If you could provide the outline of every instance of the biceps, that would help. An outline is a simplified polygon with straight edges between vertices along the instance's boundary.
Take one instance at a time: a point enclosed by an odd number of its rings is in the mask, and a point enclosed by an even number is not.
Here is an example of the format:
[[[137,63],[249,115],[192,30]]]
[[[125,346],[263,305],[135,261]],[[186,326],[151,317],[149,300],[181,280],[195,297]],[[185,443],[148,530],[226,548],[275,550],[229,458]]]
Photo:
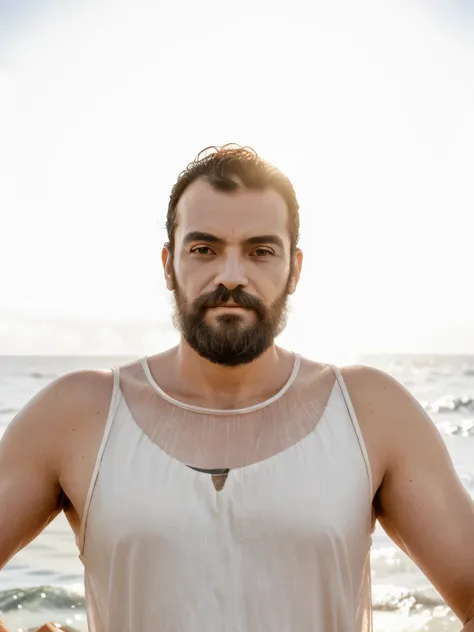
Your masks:
[[[0,568],[4,566],[9,559],[41,532],[44,527],[56,516],[59,511],[60,488],[44,465],[41,455],[36,450],[30,437],[29,446],[25,445],[16,429],[6,432],[0,444]]]
[[[36,537],[59,512],[57,498],[52,498],[50,494],[45,492],[37,482],[33,485],[24,486],[17,480],[12,479],[4,483],[0,483],[0,568],[4,566],[12,556]]]

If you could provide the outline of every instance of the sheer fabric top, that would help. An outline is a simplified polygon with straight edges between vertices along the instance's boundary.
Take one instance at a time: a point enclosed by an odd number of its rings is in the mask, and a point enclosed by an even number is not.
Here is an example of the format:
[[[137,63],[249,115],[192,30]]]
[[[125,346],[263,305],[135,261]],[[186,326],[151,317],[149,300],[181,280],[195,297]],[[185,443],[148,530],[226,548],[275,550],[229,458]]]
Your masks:
[[[282,389],[264,402],[236,410],[210,409],[181,402],[163,391],[146,358],[114,371],[114,388],[109,415],[90,488],[78,545],[84,566],[88,620],[90,632],[133,632],[153,630],[180,632],[261,632],[265,631],[368,632],[372,629],[369,558],[371,539],[372,482],[369,461],[348,392],[338,369],[295,356],[293,369]]]

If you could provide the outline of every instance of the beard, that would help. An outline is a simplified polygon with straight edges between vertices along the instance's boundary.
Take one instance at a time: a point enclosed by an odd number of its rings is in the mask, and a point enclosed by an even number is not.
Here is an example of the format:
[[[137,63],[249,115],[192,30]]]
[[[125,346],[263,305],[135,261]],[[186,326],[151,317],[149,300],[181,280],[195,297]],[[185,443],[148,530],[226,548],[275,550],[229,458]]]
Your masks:
[[[190,305],[175,280],[173,322],[189,345],[203,358],[218,365],[230,367],[249,363],[261,356],[273,343],[275,338],[283,331],[287,322],[290,275],[283,293],[267,308],[261,300],[238,287],[231,291],[221,285],[212,292],[200,296]],[[243,324],[241,315],[226,314],[218,316],[216,325],[209,325],[205,320],[207,309],[224,305],[231,300],[237,305],[254,311],[255,321],[248,325]]]

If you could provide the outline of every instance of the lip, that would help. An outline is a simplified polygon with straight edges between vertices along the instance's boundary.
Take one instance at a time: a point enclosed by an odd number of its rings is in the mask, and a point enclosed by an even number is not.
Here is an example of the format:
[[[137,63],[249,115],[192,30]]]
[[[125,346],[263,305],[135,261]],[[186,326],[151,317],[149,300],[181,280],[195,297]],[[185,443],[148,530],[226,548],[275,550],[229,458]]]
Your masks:
[[[240,305],[232,303],[229,304],[227,304],[215,305],[209,308],[212,309],[224,308],[227,309],[248,309]]]

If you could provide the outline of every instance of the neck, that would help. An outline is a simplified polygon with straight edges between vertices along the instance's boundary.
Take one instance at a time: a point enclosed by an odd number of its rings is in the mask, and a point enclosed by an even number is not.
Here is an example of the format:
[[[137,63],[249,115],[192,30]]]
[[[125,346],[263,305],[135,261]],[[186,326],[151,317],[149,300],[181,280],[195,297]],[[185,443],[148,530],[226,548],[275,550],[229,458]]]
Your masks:
[[[171,360],[175,374],[179,380],[181,389],[185,388],[190,399],[199,398],[204,406],[219,408],[237,408],[249,406],[265,400],[280,390],[288,379],[293,368],[294,356],[289,352],[273,345],[258,358],[250,363],[233,367],[226,367],[214,364],[203,358],[198,354],[182,339],[177,347],[171,351]]]

